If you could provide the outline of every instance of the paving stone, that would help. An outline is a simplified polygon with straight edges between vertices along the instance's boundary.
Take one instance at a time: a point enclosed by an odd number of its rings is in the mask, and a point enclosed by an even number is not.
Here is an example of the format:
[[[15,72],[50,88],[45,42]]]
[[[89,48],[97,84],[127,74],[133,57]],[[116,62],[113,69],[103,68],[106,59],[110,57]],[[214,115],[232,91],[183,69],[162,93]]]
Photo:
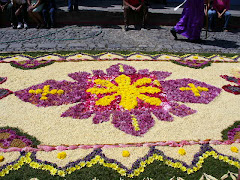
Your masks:
[[[7,48],[8,45],[6,44],[0,44],[0,50],[2,50],[6,48]]]
[[[17,44],[13,43],[15,44],[10,44],[8,48],[13,49],[21,48],[22,46],[22,44],[18,43],[20,44]]]
[[[38,48],[43,49],[52,49],[56,48],[57,44],[53,43],[40,43],[42,44],[38,44]]]
[[[23,44],[24,48],[34,48],[38,45],[35,43],[30,43],[32,44],[28,43],[25,43],[27,44]]]
[[[11,41],[15,41],[17,42],[6,44],[0,44],[0,50],[9,52],[14,51],[38,51],[69,50],[122,50],[139,51],[139,50],[150,51],[186,52],[191,53],[199,52],[240,53],[240,31],[236,29],[233,33],[215,32],[208,33],[208,37],[206,40],[204,31],[200,37],[204,40],[200,43],[192,43],[187,41],[183,36],[179,35],[179,40],[175,41],[169,31],[171,27],[165,26],[158,28],[147,30],[131,30],[127,32],[123,32],[120,28],[123,26],[116,28],[115,26],[106,28],[101,28],[98,26],[82,26],[78,27],[74,26],[67,26],[63,28],[47,30],[43,29],[39,30],[34,29],[22,30],[12,30],[9,26],[9,28],[0,29],[0,42]],[[45,35],[50,34],[49,36],[35,39],[31,39],[26,42],[22,41],[28,37]],[[56,41],[56,39],[71,39],[73,40]],[[97,32],[101,32],[98,36],[94,36]],[[89,33],[92,37],[89,37]]]

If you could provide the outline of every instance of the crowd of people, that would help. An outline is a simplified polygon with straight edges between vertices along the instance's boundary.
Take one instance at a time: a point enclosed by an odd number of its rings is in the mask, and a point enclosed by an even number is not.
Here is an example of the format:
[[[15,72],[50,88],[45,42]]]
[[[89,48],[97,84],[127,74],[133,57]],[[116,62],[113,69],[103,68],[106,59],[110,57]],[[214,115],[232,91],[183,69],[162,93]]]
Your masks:
[[[0,12],[2,13],[6,13],[9,20],[13,29],[19,29],[26,28],[26,30],[29,26],[28,27],[29,18],[30,18],[35,22],[36,26],[36,28],[46,28],[55,27],[55,17],[56,5],[55,0],[0,0]]]
[[[201,28],[202,29],[204,21],[204,16],[208,16],[208,30],[211,31],[214,29],[216,20],[217,18],[221,19],[224,17],[225,22],[222,30],[227,31],[228,27],[229,19],[231,15],[229,12],[230,4],[230,0],[186,0],[180,21],[171,30],[172,35],[177,39],[177,34],[180,34],[192,40],[200,39]],[[8,13],[9,20],[11,24],[14,29],[28,28],[28,18],[30,17],[35,23],[37,28],[48,28],[55,27],[55,17],[56,5],[55,0],[0,0],[0,13]],[[127,31],[129,30],[129,21],[130,17],[134,17],[135,20],[140,19],[141,27],[146,29],[148,17],[148,10],[149,4],[148,0],[123,0],[124,14],[124,30]],[[78,11],[78,0],[68,0],[68,11]],[[163,0],[163,3],[166,4],[167,0]]]

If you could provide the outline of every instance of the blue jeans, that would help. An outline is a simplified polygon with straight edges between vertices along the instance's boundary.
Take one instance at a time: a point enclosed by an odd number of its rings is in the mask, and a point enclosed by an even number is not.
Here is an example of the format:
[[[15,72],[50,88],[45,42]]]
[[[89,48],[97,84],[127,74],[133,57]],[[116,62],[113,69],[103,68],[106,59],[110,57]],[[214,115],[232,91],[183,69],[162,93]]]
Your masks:
[[[50,23],[53,27],[55,24],[55,8],[51,8],[49,9],[44,9],[42,10],[43,18],[44,21],[46,25],[47,23],[49,25]]]
[[[215,24],[215,21],[217,17],[217,12],[215,10],[211,10],[211,8],[208,12],[208,16],[209,20],[208,28],[212,28]],[[228,25],[229,21],[231,15],[229,11],[226,11],[224,14],[225,20],[224,27],[222,28],[226,29]]]
[[[68,10],[70,11],[74,10],[78,10],[78,0],[68,0]]]

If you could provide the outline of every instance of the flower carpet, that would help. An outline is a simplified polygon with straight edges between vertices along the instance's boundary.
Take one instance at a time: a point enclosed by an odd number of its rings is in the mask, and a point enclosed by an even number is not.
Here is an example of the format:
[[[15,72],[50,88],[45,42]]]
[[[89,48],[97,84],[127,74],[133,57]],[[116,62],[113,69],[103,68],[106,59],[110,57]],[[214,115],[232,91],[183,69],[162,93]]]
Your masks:
[[[195,179],[237,179],[240,166],[240,121],[239,117],[240,97],[240,56],[228,57],[213,55],[207,57],[189,54],[181,56],[166,54],[149,55],[138,53],[134,53],[127,55],[109,52],[92,55],[83,53],[66,55],[54,54],[48,54],[36,57],[20,54],[0,58],[0,178],[5,179],[119,179]]]

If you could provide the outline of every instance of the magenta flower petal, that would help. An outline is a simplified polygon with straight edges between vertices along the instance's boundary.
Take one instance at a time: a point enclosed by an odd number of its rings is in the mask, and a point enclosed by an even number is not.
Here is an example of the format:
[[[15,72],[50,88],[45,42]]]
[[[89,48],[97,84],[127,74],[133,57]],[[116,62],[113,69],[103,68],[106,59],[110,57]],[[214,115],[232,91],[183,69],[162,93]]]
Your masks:
[[[136,73],[136,69],[131,66],[129,66],[124,64],[118,63],[118,64],[110,66],[108,69],[106,69],[108,75],[113,76],[113,75],[115,76],[123,74],[127,75],[131,75]],[[121,67],[123,68],[123,72],[121,72]]]
[[[197,111],[190,108],[185,105],[179,105],[178,103],[172,102],[170,103],[171,107],[170,112],[171,113],[177,116],[182,117],[183,117],[196,113]]]
[[[106,111],[102,112],[96,112],[94,118],[93,119],[93,123],[96,124],[103,123],[101,122],[106,122],[110,120],[110,117],[111,111]]]
[[[77,119],[85,119],[90,117],[93,113],[93,112],[89,110],[89,108],[82,103],[81,104],[77,104],[77,105],[70,108],[61,115],[61,117],[71,117]]]
[[[152,71],[151,74],[154,74],[157,78],[159,81],[163,80],[171,75],[173,73],[161,71]]]
[[[99,70],[94,70],[92,71],[94,76],[101,77],[101,76],[105,76],[107,75],[103,72],[105,71]]]
[[[37,106],[45,106],[43,107],[52,106],[58,106],[64,104],[68,104],[78,102],[86,99],[86,95],[85,91],[84,87],[85,87],[84,83],[79,82],[75,82],[63,81],[59,82],[54,80],[49,80],[45,82],[44,83],[32,86],[26,89],[15,92],[15,95],[25,102],[29,102]],[[33,90],[42,89],[47,85],[51,85],[50,86],[49,92],[50,91],[54,89],[59,90],[64,90],[63,94],[52,94],[50,93],[46,95],[47,99],[45,100],[41,100],[42,94],[42,93],[37,94],[31,93],[29,93],[29,90]]]
[[[136,136],[140,136],[146,133],[150,128],[154,126],[155,123],[149,112],[139,110],[135,110],[130,112],[128,111],[120,112],[122,111],[115,111],[113,115],[113,119],[112,123],[113,123],[115,127],[129,134]],[[135,124],[138,124],[134,126],[134,122],[133,117],[137,118],[136,119]]]
[[[153,110],[152,112],[159,120],[164,121],[173,121],[173,117],[168,113],[170,112],[163,110],[165,109],[156,109],[158,110]]]
[[[77,81],[82,82],[86,82],[88,77],[92,74],[85,72],[74,72],[76,73],[72,73],[68,75],[68,76]]]
[[[167,95],[168,100],[172,100],[176,101],[194,103],[202,103],[207,104],[211,102],[214,98],[218,96],[221,91],[221,89],[207,84],[206,83],[191,79],[176,79],[178,80],[174,80],[162,81],[160,82],[162,86],[164,91]],[[204,87],[210,89],[207,91],[202,91],[200,92],[200,96],[195,96],[192,90],[183,90],[185,91],[180,90],[180,88],[185,87],[189,87],[190,82],[191,83],[194,84],[196,87],[201,86],[199,87]]]

